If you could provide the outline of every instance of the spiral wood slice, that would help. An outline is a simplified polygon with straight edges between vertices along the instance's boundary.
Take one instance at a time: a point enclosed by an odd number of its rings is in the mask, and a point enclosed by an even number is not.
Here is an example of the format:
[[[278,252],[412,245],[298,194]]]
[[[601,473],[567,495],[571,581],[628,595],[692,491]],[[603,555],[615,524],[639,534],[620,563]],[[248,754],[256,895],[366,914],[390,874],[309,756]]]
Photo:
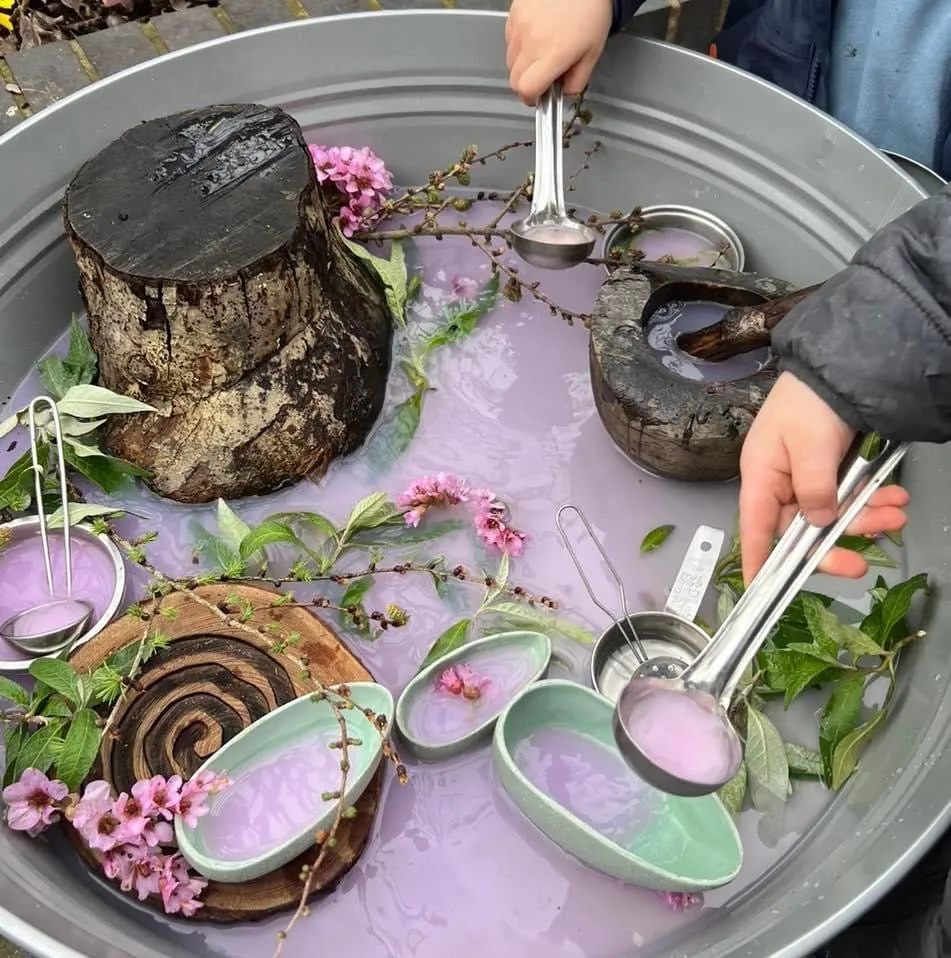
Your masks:
[[[162,619],[159,629],[171,642],[147,662],[117,713],[114,734],[104,736],[96,775],[108,781],[117,792],[127,791],[136,780],[154,775],[190,777],[207,758],[251,723],[276,708],[323,685],[374,680],[371,674],[326,624],[302,608],[270,607],[275,594],[264,589],[229,584],[200,587],[193,593],[216,607],[236,598],[261,610],[245,624],[256,630],[272,622],[302,637],[293,649],[294,659],[271,650],[271,639],[225,623],[219,615],[178,592],[162,599],[161,608],[177,610],[176,616]],[[300,868],[314,860],[316,850],[310,850],[284,868],[250,882],[236,884],[208,883],[199,917],[218,922],[248,921],[262,918],[297,904],[301,893]],[[366,845],[379,803],[384,773],[383,766],[357,804],[358,816],[342,822],[334,853],[325,857],[314,883],[314,893],[329,890],[348,871]],[[142,638],[144,622],[125,616],[77,651],[70,660],[79,671],[94,670],[116,651]],[[90,852],[76,842],[90,867],[98,867]],[[303,678],[298,659],[306,660],[313,678]],[[147,614],[154,608],[154,603],[142,606]]]

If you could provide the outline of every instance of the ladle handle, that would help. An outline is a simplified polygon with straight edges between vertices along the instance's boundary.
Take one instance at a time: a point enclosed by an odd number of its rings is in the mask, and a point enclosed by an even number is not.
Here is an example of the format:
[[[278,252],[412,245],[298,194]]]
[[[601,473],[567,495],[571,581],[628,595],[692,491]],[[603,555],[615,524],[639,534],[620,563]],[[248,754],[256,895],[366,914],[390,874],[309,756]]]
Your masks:
[[[563,112],[563,95],[561,81],[556,81],[551,88],[539,97],[536,107],[535,170],[533,185],[531,217],[541,220],[554,220],[566,217],[564,191],[562,138]]]
[[[866,505],[873,494],[892,473],[909,448],[907,443],[896,444],[886,441],[874,459],[868,460],[857,449],[848,461],[838,488],[838,504],[845,507],[836,519],[824,528],[811,525],[801,513],[797,515],[753,581],[707,645],[681,677],[684,684],[714,696],[726,709],[742,676],[789,605],[821,562]]]

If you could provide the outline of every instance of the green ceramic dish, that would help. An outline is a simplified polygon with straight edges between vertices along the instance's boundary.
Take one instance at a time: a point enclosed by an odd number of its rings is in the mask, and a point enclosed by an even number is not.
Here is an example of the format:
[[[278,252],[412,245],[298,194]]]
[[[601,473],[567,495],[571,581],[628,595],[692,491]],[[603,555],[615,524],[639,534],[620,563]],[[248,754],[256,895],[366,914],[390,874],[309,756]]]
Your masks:
[[[396,703],[395,721],[409,751],[424,760],[433,761],[451,757],[489,738],[500,713],[521,690],[546,675],[552,653],[551,639],[544,634],[532,631],[509,631],[474,641],[432,663],[410,681]],[[448,669],[456,666],[468,666],[476,676],[485,676],[490,681],[476,702],[436,691],[440,676]]]
[[[216,817],[226,802],[239,800],[235,791],[242,788],[242,779],[283,752],[313,746],[315,740],[339,740],[338,721],[328,702],[304,696],[286,704],[261,718],[228,742],[195,772],[208,770],[230,779],[233,784],[209,798],[209,813],[198,820],[194,828],[188,828],[180,818],[175,819],[175,835],[179,850],[190,865],[203,876],[219,882],[234,883],[249,881],[282,867],[313,845],[315,833],[330,826],[336,813],[337,800],[316,800],[312,818],[273,845],[265,843],[262,851],[250,857],[225,856],[211,851],[208,834],[216,829]],[[366,789],[382,758],[383,737],[359,708],[345,712],[350,737],[361,741],[362,745],[349,747],[350,768],[343,804],[351,807]],[[349,683],[350,697],[358,705],[390,718],[394,699],[389,691],[376,682]],[[260,827],[256,818],[274,808],[266,802],[255,802],[253,796],[244,805],[254,810],[248,821],[249,829]],[[339,763],[339,751],[328,749],[327,765]],[[331,772],[327,786],[328,791],[337,789],[337,779]]]
[[[606,770],[612,786],[634,773],[627,768],[614,743],[612,728],[612,702],[592,690],[568,681],[548,680],[526,688],[505,708],[496,725],[493,748],[495,766],[503,787],[523,814],[552,841],[592,868],[632,884],[661,891],[702,891],[726,885],[740,872],[744,851],[731,817],[717,797],[682,798],[661,794],[635,778],[629,783],[637,795],[637,805],[644,804],[646,819],[629,830],[624,840],[608,838],[532,783],[527,755],[541,735],[570,736],[571,743],[582,739],[585,751],[599,759],[584,783],[592,782]],[[590,784],[586,797],[602,808],[610,789],[603,784]]]

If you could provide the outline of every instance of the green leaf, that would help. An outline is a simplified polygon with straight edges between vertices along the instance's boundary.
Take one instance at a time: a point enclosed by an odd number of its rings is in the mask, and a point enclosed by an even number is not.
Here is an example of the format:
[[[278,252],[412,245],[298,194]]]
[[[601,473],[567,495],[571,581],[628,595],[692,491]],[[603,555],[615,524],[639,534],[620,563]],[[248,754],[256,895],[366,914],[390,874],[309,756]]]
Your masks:
[[[780,648],[794,642],[810,643],[813,639],[805,613],[805,603],[811,598],[828,607],[833,602],[830,597],[802,590],[792,601],[783,615],[777,628],[771,639],[773,645]]]
[[[364,598],[375,582],[372,576],[366,576],[351,581],[343,595],[340,601],[340,605],[344,608],[348,608],[354,606],[360,606]]]
[[[474,299],[457,301],[448,305],[441,314],[437,328],[424,344],[422,353],[425,355],[442,346],[459,342],[471,334],[481,319],[494,309],[497,302],[500,286],[500,276],[494,272],[489,280],[484,284]]]
[[[59,696],[54,696],[45,703],[41,711],[42,715],[47,718],[58,718],[71,719],[74,713],[73,709],[66,700]]]
[[[717,587],[716,619],[718,624],[722,624],[733,610],[736,600],[735,594],[732,589],[725,585],[721,585]]]
[[[804,601],[804,609],[809,628],[815,642],[825,653],[834,656],[839,648],[847,650],[856,659],[866,655],[879,656],[884,655],[884,650],[858,627],[844,623],[832,612],[814,597],[809,596]]]
[[[742,761],[734,777],[717,792],[718,797],[731,815],[735,817],[742,811],[746,798],[748,786],[748,775],[746,762]]]
[[[119,515],[124,514],[124,510],[104,505],[77,503],[70,502],[69,509],[70,526],[74,526],[93,518]],[[48,524],[50,528],[57,528],[63,526],[63,511],[61,507],[55,510],[49,517]]]
[[[817,779],[821,777],[822,771],[822,760],[819,752],[793,743],[785,742],[785,749],[790,776],[796,778]]]
[[[30,665],[28,670],[32,676],[62,696],[70,703],[76,703],[80,701],[80,692],[77,673],[65,660],[53,658],[41,658],[33,661]]]
[[[882,448],[882,441],[880,436],[874,432],[870,432],[864,436],[859,449],[859,455],[868,460],[875,460],[879,455]]]
[[[823,777],[825,783],[830,784],[833,778],[833,755],[839,743],[856,729],[859,723],[865,687],[866,677],[863,673],[856,673],[839,679],[835,684],[819,719],[819,740]]]
[[[885,588],[884,582],[872,592],[873,598],[872,608],[861,624],[861,629],[883,647],[888,649],[896,642],[908,635],[911,631],[905,621],[915,594],[928,591],[928,576],[924,572],[912,577],[889,588]]]
[[[74,316],[71,322],[68,350],[66,356],[54,355],[42,359],[37,364],[40,380],[47,393],[57,400],[62,399],[71,387],[93,383],[98,373],[98,359],[92,347],[86,330],[82,323]]]
[[[15,413],[3,420],[0,420],[0,438],[2,438],[14,430],[20,423],[20,415]]]
[[[258,554],[266,547],[279,544],[302,545],[300,539],[289,525],[272,520],[267,520],[250,530],[240,543],[239,554],[242,560],[247,561]]]
[[[77,712],[69,726],[63,744],[56,761],[57,778],[62,781],[73,791],[77,791],[91,770],[97,755],[101,737],[97,722],[96,713],[85,707]]]
[[[871,567],[898,568],[898,563],[894,558],[887,554],[875,540],[862,536],[843,535],[837,542],[838,546],[860,554]]]
[[[273,521],[292,523],[297,523],[314,528],[323,536],[335,542],[339,541],[339,534],[333,523],[321,514],[308,511],[279,512],[269,517]]]
[[[834,674],[845,669],[845,666],[831,661],[816,648],[795,643],[791,647],[773,650],[766,650],[760,655],[765,665],[767,684],[771,690],[784,692],[784,704],[786,708],[806,689],[825,680],[828,674]]]
[[[61,356],[54,354],[39,361],[36,366],[41,384],[44,388],[45,392],[55,399],[60,399],[65,395],[69,388],[78,384],[71,372],[66,366]]]
[[[370,266],[376,273],[383,284],[387,303],[395,320],[401,325],[405,325],[405,308],[408,292],[408,277],[404,249],[400,242],[394,241],[391,245],[390,257],[388,260],[374,255],[361,245],[345,237],[342,237],[345,244],[354,254]]]
[[[558,633],[581,644],[591,644],[595,637],[587,630],[566,620],[544,613],[533,607],[512,601],[493,602],[485,611],[498,614],[523,628],[528,626],[546,634]]]
[[[369,495],[357,502],[347,518],[342,538],[347,541],[356,532],[371,530],[383,525],[400,513],[384,492],[377,492]]]
[[[835,748],[832,761],[831,787],[834,791],[840,789],[857,769],[859,757],[863,748],[886,717],[885,709],[876,711],[870,720],[860,726],[843,738]]]
[[[49,770],[53,763],[56,749],[61,740],[62,721],[56,721],[35,731],[27,737],[19,748],[11,777],[13,781],[17,781],[26,769],[33,768],[45,773]]]
[[[16,705],[25,707],[29,705],[30,697],[24,688],[17,683],[9,679],[4,676],[0,675],[0,702],[6,701]]]
[[[772,722],[763,714],[751,706],[747,706],[747,732],[745,757],[749,779],[751,800],[757,809],[768,810],[775,805],[775,801],[785,802],[789,793],[789,768],[783,740]]]
[[[390,548],[415,545],[435,540],[468,527],[468,523],[457,520],[434,522],[424,521],[417,527],[406,525],[401,516],[398,521],[354,534],[350,541],[354,544],[366,546],[378,546]]]
[[[224,499],[218,498],[216,510],[219,536],[233,549],[239,549],[241,544],[251,532],[250,526],[241,519]]]
[[[193,523],[192,528],[195,539],[195,551],[202,560],[215,571],[224,572],[244,566],[238,551],[232,548],[221,539],[210,534],[197,523]]]
[[[14,462],[0,481],[0,508],[8,508],[15,512],[25,511],[32,501],[34,488],[34,476],[31,455],[28,450]],[[48,463],[50,450],[48,444],[43,443],[38,446],[38,463],[45,470]]]
[[[15,782],[14,773],[16,769],[16,762],[23,744],[25,743],[29,735],[29,730],[24,724],[7,726],[4,736],[4,770],[1,784],[4,788]]]
[[[79,437],[91,434],[106,423],[106,419],[101,419],[89,421],[83,421],[70,416],[61,415],[61,430],[64,436],[69,437]]]
[[[59,413],[70,415],[80,419],[95,419],[103,416],[155,412],[154,408],[135,399],[115,393],[103,387],[86,384],[71,387],[57,404]]]
[[[463,619],[453,624],[436,639],[420,666],[421,670],[437,660],[463,646],[467,639],[472,623],[472,619]]]
[[[74,469],[109,495],[113,495],[121,491],[130,478],[140,478],[148,476],[148,472],[124,460],[112,456],[100,455],[90,457],[78,455],[70,444],[66,444],[63,449],[65,461]]]
[[[381,473],[386,471],[407,451],[415,436],[420,424],[424,391],[418,389],[406,400],[394,407],[378,424],[369,438],[366,449],[370,462],[374,469]]]
[[[675,525],[663,525],[650,530],[644,537],[640,545],[640,553],[645,554],[654,551],[666,542],[675,529]]]

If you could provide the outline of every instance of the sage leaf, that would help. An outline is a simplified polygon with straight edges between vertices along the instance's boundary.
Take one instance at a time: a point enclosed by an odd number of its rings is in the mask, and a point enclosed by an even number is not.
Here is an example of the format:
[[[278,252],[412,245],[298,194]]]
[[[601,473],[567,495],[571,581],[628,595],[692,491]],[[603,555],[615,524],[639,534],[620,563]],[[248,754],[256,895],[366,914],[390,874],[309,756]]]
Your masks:
[[[845,670],[845,666],[826,656],[819,649],[794,643],[791,647],[774,650],[766,650],[760,655],[765,668],[767,684],[771,690],[784,693],[784,702],[786,709],[807,688],[825,681],[829,676]],[[809,651],[799,651],[802,647]]]
[[[654,551],[666,542],[675,529],[675,525],[663,525],[650,530],[644,537],[640,545],[640,553],[645,554]]]
[[[22,686],[0,674],[0,702],[6,701],[12,703],[13,705],[25,707],[29,705],[29,695]]]
[[[832,762],[831,789],[838,790],[843,786],[857,769],[859,757],[862,750],[886,716],[885,709],[880,709],[865,723],[857,728],[840,741],[834,751]]]
[[[843,535],[837,542],[837,546],[860,554],[871,567],[898,568],[898,562],[891,556],[887,554],[875,540],[862,536]]]
[[[69,437],[79,437],[91,434],[106,423],[106,419],[101,419],[89,421],[80,420],[70,416],[61,415],[61,431],[64,436]]]
[[[594,641],[595,636],[587,630],[564,619],[541,612],[534,608],[515,601],[499,601],[487,607],[486,611],[500,614],[512,622],[530,626],[546,634],[558,633],[580,644],[588,645]]]
[[[805,608],[810,599],[817,601],[824,607],[828,607],[833,601],[830,597],[807,591],[802,591],[790,603],[771,639],[771,644],[778,648],[783,648],[792,643],[799,642],[808,643],[813,641],[813,636],[806,618]]]
[[[399,510],[389,501],[385,493],[377,492],[367,496],[356,503],[347,519],[342,538],[347,541],[355,532],[375,529],[399,514]]]
[[[467,639],[472,623],[472,619],[464,619],[455,623],[448,628],[436,639],[420,666],[421,670],[464,645]]]
[[[90,384],[72,386],[57,404],[58,411],[62,414],[70,415],[80,419],[95,419],[102,416],[154,412],[154,408],[135,399],[115,393],[103,387]]]
[[[75,526],[91,519],[109,516],[117,517],[126,514],[124,510],[104,505],[80,503],[69,503],[69,510],[70,525]],[[48,524],[50,528],[57,528],[62,527],[64,519],[63,511],[60,506],[48,517]]]
[[[234,549],[239,549],[242,542],[251,532],[251,527],[239,517],[225,500],[218,498],[216,510],[218,531],[222,539]]]
[[[62,721],[56,721],[35,731],[25,739],[18,751],[11,776],[12,781],[17,781],[27,768],[34,768],[41,772],[46,773],[53,764],[57,747],[61,741]]]
[[[785,742],[785,749],[790,777],[794,778],[819,779],[822,775],[822,760],[819,752],[793,743]]]
[[[61,356],[54,354],[39,361],[36,366],[41,384],[48,395],[55,399],[60,399],[65,395],[69,388],[78,384],[65,365]]]
[[[28,450],[14,462],[0,481],[0,508],[7,508],[15,512],[26,511],[33,499],[34,481],[31,455]],[[40,467],[45,470],[48,463],[50,450],[48,444],[44,443],[38,446],[37,456]]]
[[[872,638],[883,648],[888,649],[896,642],[908,635],[911,631],[905,621],[915,595],[928,590],[928,576],[924,572],[895,585],[890,588],[886,588],[883,581],[873,592],[873,607],[861,624],[861,630]]]
[[[147,477],[149,473],[129,462],[115,457],[104,455],[86,456],[78,455],[70,444],[65,443],[63,450],[65,460],[70,466],[109,495],[114,495],[122,489],[130,478],[140,478]]]
[[[72,792],[77,792],[92,768],[98,752],[101,737],[97,722],[96,713],[86,707],[76,713],[68,728],[62,746],[56,759],[56,770],[57,778],[65,783]]]
[[[851,653],[855,660],[865,655],[882,656],[885,651],[858,627],[844,623],[832,612],[812,597],[807,597],[804,607],[809,628],[815,642],[821,646],[824,652],[833,655],[838,648],[842,648]]]
[[[366,450],[372,467],[379,473],[387,471],[406,451],[412,443],[420,424],[424,391],[416,390],[410,397],[392,409],[379,423],[369,438]]]
[[[2,438],[14,430],[19,424],[19,414],[13,414],[0,422],[0,438]]]
[[[250,530],[241,540],[237,551],[241,559],[246,562],[258,554],[268,546],[280,544],[301,545],[300,539],[289,525],[272,520],[266,520]]]
[[[86,329],[74,315],[71,322],[68,348],[66,356],[55,355],[44,358],[37,363],[40,380],[47,392],[55,399],[61,399],[72,386],[94,383],[98,370],[98,359],[91,345]]]
[[[360,244],[345,237],[342,237],[345,244],[354,254],[372,268],[383,284],[387,303],[394,318],[401,326],[406,324],[405,309],[408,292],[408,276],[404,249],[400,242],[395,241],[391,244],[390,259],[377,257]]]
[[[745,757],[749,781],[750,795],[755,808],[765,810],[775,807],[776,801],[785,802],[789,793],[789,768],[783,741],[779,733],[771,721],[755,708],[747,706],[747,732]]]
[[[71,703],[78,703],[81,698],[77,672],[67,662],[61,659],[49,658],[38,658],[31,663],[28,670],[32,676]]]
[[[862,708],[866,677],[863,673],[856,673],[839,679],[833,686],[831,694],[820,716],[819,723],[819,741],[823,780],[831,786],[833,778],[833,756],[840,742],[858,727]]]
[[[732,779],[719,789],[717,795],[730,814],[735,817],[742,811],[748,790],[748,774],[745,759],[740,765],[736,773]]]
[[[367,576],[351,581],[339,602],[344,609],[356,606],[360,606],[364,598],[373,585],[374,581],[372,576]]]
[[[58,718],[71,719],[74,713],[74,709],[61,696],[54,696],[43,705],[42,712],[43,716],[47,718]]]

